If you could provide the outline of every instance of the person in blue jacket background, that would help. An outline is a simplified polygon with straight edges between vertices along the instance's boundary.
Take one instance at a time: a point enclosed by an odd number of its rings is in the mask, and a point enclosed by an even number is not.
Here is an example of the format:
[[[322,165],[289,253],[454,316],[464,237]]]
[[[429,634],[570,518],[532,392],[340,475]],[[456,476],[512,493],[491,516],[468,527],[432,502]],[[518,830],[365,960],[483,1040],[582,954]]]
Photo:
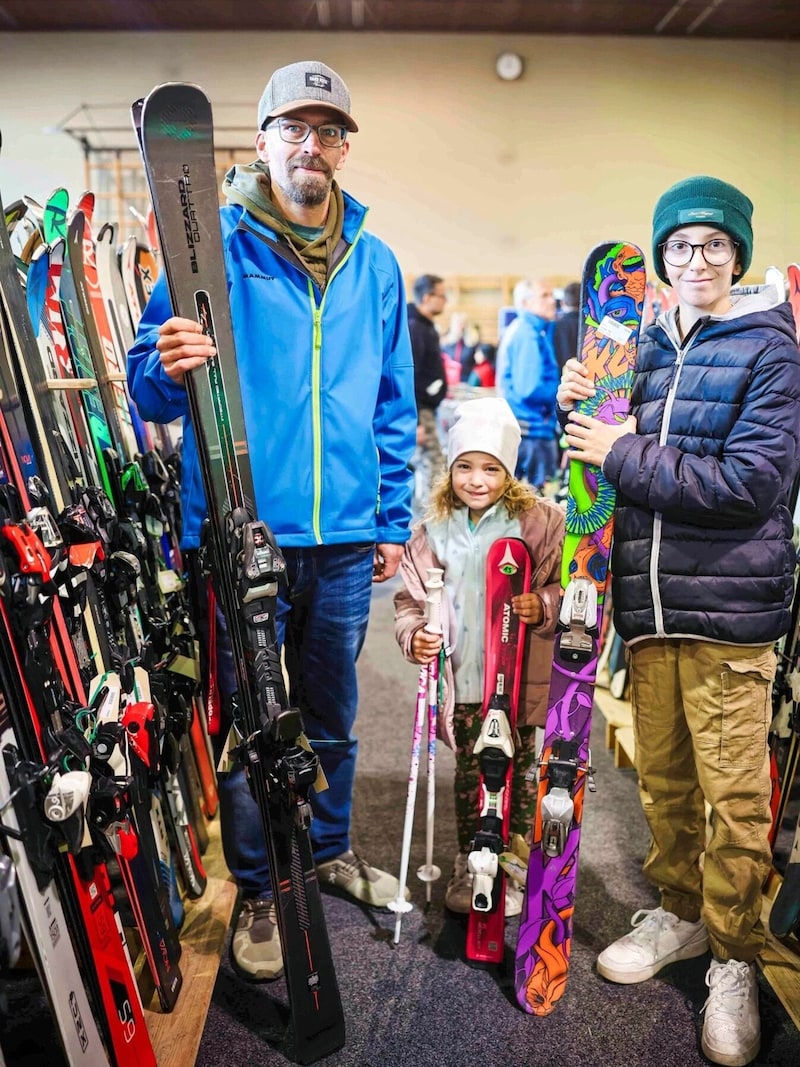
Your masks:
[[[671,963],[713,953],[705,980],[710,991],[703,1010],[702,1051],[714,1063],[743,1067],[759,1054],[761,1031],[754,960],[763,947],[762,887],[770,867],[771,785],[768,745],[776,640],[789,630],[795,571],[791,498],[800,459],[800,359],[791,307],[771,289],[742,296],[731,289],[752,262],[752,203],[736,186],[702,174],[677,183],[659,197],[653,219],[653,262],[659,278],[674,288],[679,302],[646,330],[638,352],[628,421],[611,427],[572,409],[575,402],[594,393],[582,364],[573,358],[565,364],[558,393],[570,458],[598,465],[618,493],[611,564],[615,624],[628,647],[638,789],[653,840],[643,870],[659,895],[659,907],[636,911],[630,931],[599,953],[597,971],[610,981],[626,984],[647,981]],[[712,809],[710,836],[706,832],[705,803]]]
[[[497,390],[507,401],[520,425],[522,436],[515,475],[540,490],[556,475],[559,463],[556,408],[556,392],[559,380],[559,369],[553,340],[556,305],[552,286],[547,280],[522,281],[514,287],[514,303],[519,315],[502,337],[497,359]]]
[[[281,592],[276,622],[290,682],[290,700],[302,710],[307,735],[320,760],[330,788],[313,796],[312,840],[320,881],[378,908],[397,898],[398,880],[368,864],[352,850],[349,832],[357,747],[353,732],[358,702],[356,664],[367,627],[372,582],[383,582],[395,574],[409,533],[411,489],[410,459],[415,445],[414,371],[401,270],[390,248],[364,228],[367,210],[333,180],[349,154],[348,134],[359,129],[350,113],[350,93],[339,75],[319,61],[301,61],[274,71],[258,105],[257,161],[230,169],[222,188],[228,202],[221,212],[226,270],[258,515],[270,525],[287,563],[288,587]],[[183,549],[197,550],[206,506],[183,378],[213,353],[197,322],[173,316],[163,276],[151,296],[128,358],[128,384],[143,419],[166,422],[183,416],[182,463]],[[240,885],[242,901],[231,946],[234,964],[247,978],[276,978],[283,969],[265,847],[258,815],[240,765],[220,777],[221,819],[225,860]],[[216,668],[225,719],[231,717],[231,696],[236,686],[223,618],[218,618]]]

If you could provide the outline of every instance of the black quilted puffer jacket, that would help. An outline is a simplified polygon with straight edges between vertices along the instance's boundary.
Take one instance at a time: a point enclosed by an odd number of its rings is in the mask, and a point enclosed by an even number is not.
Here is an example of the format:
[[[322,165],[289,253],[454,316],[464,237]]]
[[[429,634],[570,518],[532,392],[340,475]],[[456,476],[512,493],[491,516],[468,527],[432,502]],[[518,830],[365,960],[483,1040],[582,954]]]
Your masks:
[[[612,559],[613,599],[617,629],[626,642],[649,636],[689,636],[739,644],[767,644],[788,630],[795,564],[789,496],[800,462],[800,357],[789,303],[772,306],[763,293],[741,298],[725,317],[702,319],[681,343],[675,324],[674,308],[646,331],[639,348],[631,409],[638,421],[638,432],[618,439],[604,463],[603,471],[618,490]]]

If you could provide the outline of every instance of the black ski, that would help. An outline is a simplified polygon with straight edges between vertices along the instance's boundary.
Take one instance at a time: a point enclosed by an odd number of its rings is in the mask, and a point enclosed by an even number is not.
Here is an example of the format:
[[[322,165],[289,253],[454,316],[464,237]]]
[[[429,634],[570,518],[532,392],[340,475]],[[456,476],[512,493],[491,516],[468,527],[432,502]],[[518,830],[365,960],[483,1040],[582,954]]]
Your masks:
[[[311,813],[307,795],[317,776],[318,760],[303,744],[301,713],[289,705],[281,671],[274,620],[278,586],[286,567],[267,524],[257,519],[232,330],[219,218],[211,107],[207,98],[197,86],[173,83],[157,87],[133,111],[157,222],[172,305],[177,315],[197,320],[214,340],[217,356],[187,378],[186,383],[209,511],[211,546],[219,595],[228,623],[237,675],[239,716],[247,731],[240,749],[262,818],[276,900],[291,1015],[290,1055],[299,1063],[311,1063],[342,1047],[345,1038],[342,1006],[334,970],[309,835]]]

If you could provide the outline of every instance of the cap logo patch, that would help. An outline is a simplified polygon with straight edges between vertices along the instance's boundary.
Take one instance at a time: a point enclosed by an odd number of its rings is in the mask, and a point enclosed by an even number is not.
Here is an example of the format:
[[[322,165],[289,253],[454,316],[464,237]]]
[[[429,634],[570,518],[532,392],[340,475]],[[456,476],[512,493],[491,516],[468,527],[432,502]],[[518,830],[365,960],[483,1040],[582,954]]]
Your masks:
[[[306,87],[331,92],[332,88],[331,78],[320,73],[308,72],[305,75],[305,81]]]
[[[679,223],[683,224],[703,222],[711,222],[720,223],[724,222],[724,213],[721,209],[707,208],[698,208],[679,211]]]

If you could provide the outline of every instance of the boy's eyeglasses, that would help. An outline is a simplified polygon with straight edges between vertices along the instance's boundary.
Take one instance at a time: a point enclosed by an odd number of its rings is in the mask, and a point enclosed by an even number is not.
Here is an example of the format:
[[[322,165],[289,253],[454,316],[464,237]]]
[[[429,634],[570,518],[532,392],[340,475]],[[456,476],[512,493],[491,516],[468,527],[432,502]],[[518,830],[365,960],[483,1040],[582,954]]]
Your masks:
[[[701,244],[692,244],[686,241],[680,240],[667,241],[661,244],[662,255],[667,264],[677,267],[688,265],[691,261],[697,249],[701,249],[704,260],[707,264],[715,266],[722,266],[728,263],[734,256],[738,243],[728,239],[716,238]]]

